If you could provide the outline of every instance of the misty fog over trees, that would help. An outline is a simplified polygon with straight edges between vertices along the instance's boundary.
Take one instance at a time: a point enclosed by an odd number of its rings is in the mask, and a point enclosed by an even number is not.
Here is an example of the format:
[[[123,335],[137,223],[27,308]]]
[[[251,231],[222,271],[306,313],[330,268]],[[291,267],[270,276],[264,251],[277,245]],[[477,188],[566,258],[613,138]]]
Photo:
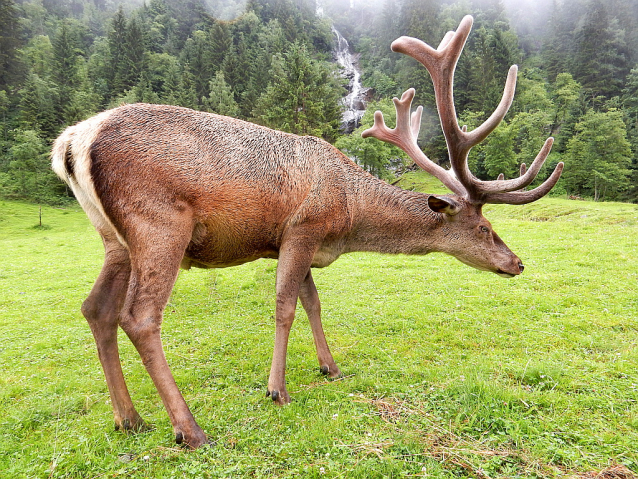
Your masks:
[[[363,85],[372,89],[371,109],[382,109],[389,124],[394,115],[391,99],[411,87],[417,88],[415,103],[426,107],[419,143],[431,159],[446,166],[447,154],[438,122],[429,73],[413,59],[390,51],[390,42],[402,35],[415,36],[434,46],[469,13],[476,21],[455,74],[455,99],[461,123],[472,129],[488,117],[499,102],[510,64],[519,64],[517,95],[504,123],[470,155],[471,170],[482,179],[493,179],[500,173],[515,177],[522,162],[530,164],[548,135],[557,140],[540,180],[561,160],[567,165],[555,192],[597,199],[638,201],[638,0],[173,0],[117,1],[107,0],[0,0],[0,197],[52,203],[63,202],[69,194],[49,169],[48,151],[51,141],[68,125],[126,101],[173,104],[232,116],[298,134],[319,136],[335,144],[372,173],[389,178],[388,164],[396,166],[403,153],[375,140],[361,140],[359,130],[344,136],[340,128],[345,83],[332,57],[333,23],[360,56]],[[363,117],[361,129],[371,125],[371,112]]]

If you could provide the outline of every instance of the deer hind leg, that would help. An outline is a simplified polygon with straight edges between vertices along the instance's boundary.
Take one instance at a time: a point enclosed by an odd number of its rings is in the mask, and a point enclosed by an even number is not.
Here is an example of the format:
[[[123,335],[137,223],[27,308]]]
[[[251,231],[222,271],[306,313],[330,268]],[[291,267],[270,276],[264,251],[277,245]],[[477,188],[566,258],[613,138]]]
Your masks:
[[[170,418],[178,444],[184,444],[194,449],[206,443],[206,436],[195,420],[180,392],[171,372],[164,353],[160,335],[163,312],[177,277],[180,263],[192,232],[192,223],[179,218],[171,218],[173,223],[162,230],[146,227],[136,233],[137,239],[131,243],[138,246],[131,248],[131,256],[132,270],[126,298],[120,317],[120,325],[135,346],[149,375],[157,389]],[[166,235],[166,230],[170,230],[170,235]]]
[[[125,298],[129,282],[131,267],[128,251],[116,240],[114,235],[102,233],[103,241],[105,248],[105,261],[100,274],[88,297],[82,305],[82,312],[88,322],[96,342],[99,358],[104,371],[114,413],[115,428],[126,431],[137,431],[145,429],[145,423],[135,409],[132,402],[123,376],[118,349],[117,335],[118,317]]]
[[[299,289],[299,297],[303,307],[306,312],[311,326],[321,373],[332,378],[336,378],[342,375],[334,360],[327,343],[321,321],[321,307],[319,297],[310,271],[309,270]]]

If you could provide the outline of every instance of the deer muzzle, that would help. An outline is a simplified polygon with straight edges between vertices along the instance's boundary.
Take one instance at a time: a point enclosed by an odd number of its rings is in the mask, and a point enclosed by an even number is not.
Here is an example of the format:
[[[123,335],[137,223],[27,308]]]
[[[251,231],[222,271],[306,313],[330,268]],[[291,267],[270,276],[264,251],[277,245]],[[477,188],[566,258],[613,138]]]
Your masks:
[[[511,271],[506,271],[500,268],[496,270],[496,274],[497,274],[502,277],[509,278],[515,277],[516,276],[520,274],[524,271],[524,266],[520,260],[518,260],[517,265],[518,270],[514,269],[510,270]]]

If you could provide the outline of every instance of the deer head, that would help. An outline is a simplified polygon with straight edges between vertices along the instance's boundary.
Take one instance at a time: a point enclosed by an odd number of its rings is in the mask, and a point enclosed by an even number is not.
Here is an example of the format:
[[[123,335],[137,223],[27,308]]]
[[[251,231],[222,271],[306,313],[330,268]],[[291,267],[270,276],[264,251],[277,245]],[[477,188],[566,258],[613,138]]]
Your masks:
[[[423,64],[430,74],[434,85],[436,103],[450,159],[451,169],[446,170],[432,161],[422,152],[417,143],[422,111],[421,105],[411,114],[411,104],[415,93],[414,89],[407,90],[400,99],[394,98],[396,113],[396,127],[391,129],[386,126],[381,112],[376,111],[373,127],[363,132],[362,137],[373,137],[398,146],[420,167],[437,178],[452,191],[454,195],[430,196],[427,201],[430,209],[441,215],[443,234],[450,241],[445,241],[440,250],[475,268],[494,272],[503,276],[512,277],[523,272],[523,264],[498,236],[482,214],[482,206],[489,203],[522,204],[533,202],[547,194],[557,182],[563,169],[563,163],[559,163],[548,179],[539,186],[529,191],[524,190],[535,178],[551,150],[554,138],[549,137],[528,170],[522,163],[519,178],[505,180],[501,174],[496,181],[483,181],[475,177],[468,168],[468,155],[472,147],[482,142],[500,123],[508,111],[514,97],[517,69],[515,65],[510,68],[502,98],[497,108],[487,120],[477,128],[468,132],[466,127],[459,127],[453,96],[453,80],[455,68],[472,26],[473,20],[471,16],[465,16],[456,31],[449,31],[436,49],[417,39],[409,37],[401,37],[393,42],[391,47],[393,51],[407,54]]]

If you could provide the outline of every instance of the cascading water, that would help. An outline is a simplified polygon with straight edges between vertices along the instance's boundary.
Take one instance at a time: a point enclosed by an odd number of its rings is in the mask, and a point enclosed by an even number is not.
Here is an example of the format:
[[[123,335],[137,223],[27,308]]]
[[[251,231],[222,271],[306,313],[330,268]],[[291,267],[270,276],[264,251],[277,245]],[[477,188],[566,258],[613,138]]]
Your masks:
[[[358,65],[358,54],[353,54],[347,41],[333,25],[332,31],[336,38],[336,45],[333,53],[336,61],[342,69],[342,74],[344,78],[348,79],[348,93],[342,100],[345,110],[342,116],[342,130],[346,133],[350,133],[359,126],[360,120],[365,112],[366,102],[370,89],[362,87],[360,80],[361,75]],[[321,0],[317,0],[316,7],[316,15],[320,18],[324,16],[323,6]],[[354,0],[350,0],[350,8],[354,8]]]
[[[349,80],[348,89],[348,95],[342,100],[346,109],[342,117],[342,129],[347,133],[351,133],[359,124],[359,122],[365,111],[366,106],[365,101],[369,89],[361,86],[360,79],[361,75],[358,66],[358,55],[351,52],[350,47],[346,39],[332,26],[332,31],[336,38],[335,56],[337,63],[342,67],[342,75]]]

